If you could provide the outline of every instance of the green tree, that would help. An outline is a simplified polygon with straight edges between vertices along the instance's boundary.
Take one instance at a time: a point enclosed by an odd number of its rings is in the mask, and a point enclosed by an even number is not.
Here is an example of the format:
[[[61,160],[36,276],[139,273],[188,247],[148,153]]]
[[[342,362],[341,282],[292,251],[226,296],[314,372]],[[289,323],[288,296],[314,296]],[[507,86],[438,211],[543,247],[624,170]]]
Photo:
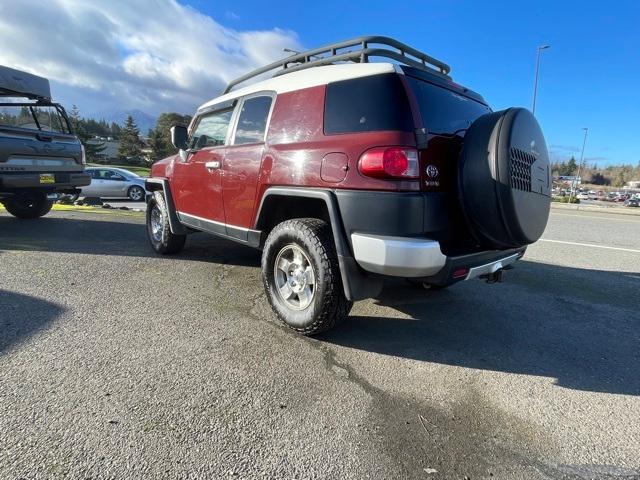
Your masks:
[[[74,104],[69,114],[69,118],[74,131],[84,147],[87,161],[88,162],[92,163],[97,161],[101,154],[106,148],[105,143],[94,139],[92,135],[87,132],[86,126],[86,121],[80,117],[79,111],[78,107]]]
[[[605,178],[603,174],[599,172],[596,172],[592,174],[591,178],[590,183],[597,185],[608,185],[611,183],[609,178]]]
[[[119,137],[120,137],[120,142],[118,150],[118,159],[123,162],[128,163],[138,163],[142,157],[142,142],[140,139],[140,132],[132,116],[128,115],[124,125],[121,130]]]
[[[171,145],[168,145],[162,131],[157,128],[155,129],[150,129],[149,134],[149,146],[151,150],[150,161],[154,163],[168,156],[172,153],[170,149]]]
[[[191,116],[187,115],[183,115],[173,112],[167,112],[159,115],[156,123],[156,127],[150,131],[150,145],[152,152],[151,157],[152,163],[178,152],[171,143],[170,128],[178,125],[187,127],[191,121]]]
[[[577,163],[574,157],[572,156],[568,162],[566,166],[566,172],[568,172],[564,175],[573,176],[577,175],[577,171],[578,167],[577,168]]]

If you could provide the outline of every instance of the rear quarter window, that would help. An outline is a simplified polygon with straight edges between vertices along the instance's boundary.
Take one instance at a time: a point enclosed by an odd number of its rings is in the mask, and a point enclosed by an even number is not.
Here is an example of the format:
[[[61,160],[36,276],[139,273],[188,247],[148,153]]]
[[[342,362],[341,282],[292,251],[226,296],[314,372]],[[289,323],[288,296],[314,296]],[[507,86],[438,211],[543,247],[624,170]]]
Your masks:
[[[406,93],[398,74],[390,73],[353,79],[327,84],[325,100],[324,132],[326,135],[377,131],[413,131],[413,120]]]

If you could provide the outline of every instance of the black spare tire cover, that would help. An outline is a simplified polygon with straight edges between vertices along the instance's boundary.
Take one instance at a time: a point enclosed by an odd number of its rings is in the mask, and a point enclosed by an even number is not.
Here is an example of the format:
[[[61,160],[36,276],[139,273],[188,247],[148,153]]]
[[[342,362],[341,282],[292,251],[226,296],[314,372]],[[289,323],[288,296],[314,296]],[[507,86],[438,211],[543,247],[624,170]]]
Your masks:
[[[550,206],[550,193],[551,183],[548,151],[541,129],[533,114],[523,108],[511,108],[505,110],[484,115],[476,120],[469,128],[465,135],[460,158],[458,177],[460,201],[469,227],[481,246],[498,249],[524,246],[538,240],[546,227]]]

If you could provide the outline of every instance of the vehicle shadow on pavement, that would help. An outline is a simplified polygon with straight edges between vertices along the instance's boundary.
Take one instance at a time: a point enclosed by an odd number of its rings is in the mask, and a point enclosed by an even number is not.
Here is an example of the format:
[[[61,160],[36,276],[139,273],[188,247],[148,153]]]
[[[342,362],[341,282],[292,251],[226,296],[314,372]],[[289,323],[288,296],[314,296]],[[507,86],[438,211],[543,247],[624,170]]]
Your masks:
[[[53,321],[64,312],[65,308],[54,303],[31,296],[7,291],[0,289],[0,354],[15,344],[22,342],[39,331],[45,328]]]
[[[444,291],[429,291],[398,282],[388,286],[376,303],[397,310],[404,318],[364,316],[352,316],[341,326],[319,337],[322,341],[361,350],[427,362],[500,372],[552,377],[558,386],[571,389],[619,394],[640,395],[640,315],[637,302],[640,282],[639,273],[610,272],[579,269],[523,261],[505,276],[505,284],[491,285],[476,280],[457,284]]]
[[[147,239],[146,228],[140,217],[125,217],[110,213],[104,214],[101,220],[86,218],[86,214],[79,213],[77,218],[58,218],[50,216],[28,221],[15,219],[8,216],[0,216],[0,256],[3,250],[52,252],[145,257],[233,264],[241,266],[260,266],[260,255],[257,250],[222,239],[199,233],[189,235],[185,249],[177,255],[163,256],[154,252]]]

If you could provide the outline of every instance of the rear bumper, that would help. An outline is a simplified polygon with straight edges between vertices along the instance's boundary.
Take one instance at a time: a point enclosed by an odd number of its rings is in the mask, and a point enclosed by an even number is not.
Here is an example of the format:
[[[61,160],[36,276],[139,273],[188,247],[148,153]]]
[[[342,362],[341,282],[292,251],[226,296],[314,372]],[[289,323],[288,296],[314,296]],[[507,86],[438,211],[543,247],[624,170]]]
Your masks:
[[[89,174],[84,172],[50,172],[54,177],[54,183],[41,183],[41,175],[46,172],[37,172],[35,173],[0,173],[0,189],[44,188],[50,190],[59,190],[86,186],[91,183],[91,178]]]
[[[355,259],[359,266],[368,272],[382,275],[409,278],[417,278],[436,284],[448,284],[493,273],[514,263],[521,258],[525,251],[525,247],[515,249],[488,251],[453,257],[446,256],[442,253],[439,242],[429,239],[352,233],[351,238]]]

